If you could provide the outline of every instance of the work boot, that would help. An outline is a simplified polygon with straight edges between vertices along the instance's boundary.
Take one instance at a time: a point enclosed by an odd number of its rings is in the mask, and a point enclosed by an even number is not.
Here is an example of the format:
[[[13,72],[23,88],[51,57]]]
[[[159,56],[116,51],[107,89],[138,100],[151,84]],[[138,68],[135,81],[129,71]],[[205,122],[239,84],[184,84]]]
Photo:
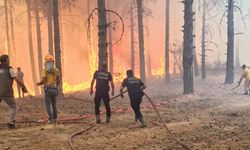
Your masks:
[[[139,118],[139,120],[141,124],[141,128],[143,128],[147,127],[145,123],[143,118]]]
[[[248,95],[248,94],[247,90],[243,95]]]
[[[110,123],[110,117],[107,117],[106,119],[106,123]]]
[[[100,115],[96,115],[96,123],[100,123],[101,122],[100,117]]]
[[[12,121],[7,124],[7,125],[9,129],[14,129],[15,127],[15,120]]]

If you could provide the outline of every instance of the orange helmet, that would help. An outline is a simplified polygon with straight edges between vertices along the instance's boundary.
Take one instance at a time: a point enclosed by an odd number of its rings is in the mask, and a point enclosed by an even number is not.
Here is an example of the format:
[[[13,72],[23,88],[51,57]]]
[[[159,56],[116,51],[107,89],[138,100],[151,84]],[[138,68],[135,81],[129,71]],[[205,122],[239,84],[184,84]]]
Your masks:
[[[45,59],[46,62],[50,62],[54,61],[54,60],[53,56],[49,54],[49,55],[46,56]]]

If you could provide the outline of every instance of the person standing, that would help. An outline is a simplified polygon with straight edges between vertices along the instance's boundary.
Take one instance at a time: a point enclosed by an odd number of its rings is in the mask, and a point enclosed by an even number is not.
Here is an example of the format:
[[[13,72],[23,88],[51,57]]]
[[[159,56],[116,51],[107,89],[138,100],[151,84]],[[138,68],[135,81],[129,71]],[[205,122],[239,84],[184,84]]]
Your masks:
[[[44,85],[45,101],[45,105],[48,115],[48,122],[51,123],[56,123],[57,115],[57,105],[56,107],[57,101],[58,90],[59,80],[59,70],[55,67],[54,60],[53,56],[49,55],[45,57],[45,68],[43,69],[42,76],[42,80],[38,83],[37,84],[38,86],[43,85]]]
[[[17,72],[16,75],[17,73],[17,78],[22,82],[24,82],[24,73],[22,72],[20,67],[17,68]],[[19,98],[23,97],[22,98],[24,97],[24,93],[21,88],[23,88],[18,84],[17,83],[17,87]]]
[[[244,87],[245,91],[244,95],[246,95],[250,94],[249,91],[250,93],[249,89],[250,91],[250,70],[246,67],[245,63],[243,66],[242,64],[242,68],[243,72],[239,81],[238,80],[238,85],[240,85],[240,83],[241,83],[244,78],[245,80]]]
[[[10,65],[9,55],[1,55],[0,60],[1,64],[0,65],[0,104],[2,100],[3,101],[9,106],[11,110],[10,112],[9,121],[7,125],[9,129],[11,129],[15,128],[15,118],[17,110],[17,105],[14,98],[13,84],[13,80],[14,80],[22,87],[22,91],[25,93],[27,93],[28,92],[26,87],[23,82],[18,79],[13,69]]]
[[[94,100],[95,106],[96,123],[101,123],[100,114],[100,105],[102,98],[104,103],[106,110],[106,123],[108,123],[110,122],[111,112],[110,103],[109,105],[110,100],[109,93],[110,89],[109,84],[110,83],[112,91],[111,90],[112,97],[114,94],[114,86],[113,79],[111,73],[107,71],[107,63],[102,63],[99,70],[94,72],[93,78],[91,82],[90,91],[90,95],[93,95],[93,87],[96,80],[96,88]]]
[[[143,118],[140,108],[140,107],[142,100],[143,94],[144,96],[143,89],[145,89],[146,88],[144,84],[140,79],[135,77],[133,72],[132,70],[128,70],[126,74],[127,74],[127,78],[123,80],[120,90],[120,94],[122,98],[124,98],[123,91],[124,88],[127,87],[128,93],[130,100],[130,104],[135,114],[135,121],[139,120],[142,128],[146,127],[146,125]]]

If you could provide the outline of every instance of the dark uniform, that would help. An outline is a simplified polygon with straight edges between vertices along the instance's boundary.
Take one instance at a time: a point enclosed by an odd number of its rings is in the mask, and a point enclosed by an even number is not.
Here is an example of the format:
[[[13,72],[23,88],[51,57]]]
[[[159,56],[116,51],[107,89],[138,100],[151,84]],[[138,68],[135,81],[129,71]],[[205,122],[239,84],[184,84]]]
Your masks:
[[[133,76],[129,77],[125,79],[124,80],[122,84],[122,87],[127,87],[130,100],[131,106],[135,114],[136,121],[138,118],[139,120],[143,118],[143,117],[140,110],[140,105],[142,101],[142,98],[144,94],[143,95],[142,87],[144,87],[144,83],[139,79]]]
[[[112,75],[108,72],[104,70],[99,70],[101,71],[97,71],[94,73],[93,80],[96,80],[96,90],[94,99],[95,105],[95,115],[100,115],[100,105],[102,98],[106,109],[106,114],[107,118],[110,118],[111,114],[111,110],[109,102],[110,102],[109,92],[110,88],[109,85],[109,81],[113,81]]]

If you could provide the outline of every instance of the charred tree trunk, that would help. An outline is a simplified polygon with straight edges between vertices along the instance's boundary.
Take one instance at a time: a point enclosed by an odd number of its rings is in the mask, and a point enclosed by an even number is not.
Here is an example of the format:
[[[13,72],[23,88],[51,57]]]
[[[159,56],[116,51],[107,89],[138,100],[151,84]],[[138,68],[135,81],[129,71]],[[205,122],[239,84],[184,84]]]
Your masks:
[[[53,20],[52,9],[52,0],[47,0],[47,15],[48,31],[48,50],[49,54],[54,55],[53,48],[53,25],[52,18]]]
[[[38,58],[39,73],[39,77],[41,80],[42,76],[43,62],[43,60],[42,62],[43,58],[42,53],[41,34],[40,16],[39,13],[39,1],[35,1],[35,16],[36,28],[37,38],[37,42]]]
[[[206,0],[204,0],[203,3],[203,10],[202,25],[202,41],[201,45],[202,51],[201,57],[202,56],[202,79],[206,79],[206,45],[205,41],[206,37]]]
[[[107,54],[107,24],[106,15],[105,0],[97,0],[99,12],[98,13],[98,31],[99,29],[98,35],[99,39],[98,40],[99,44],[98,42],[99,51],[98,56],[99,56],[99,60],[98,65],[99,63],[99,69],[102,62],[107,62],[108,59]]]
[[[113,46],[112,39],[113,41],[112,36],[112,29],[113,31],[112,26],[111,18],[109,16],[107,17],[108,21],[108,35],[109,43],[108,41],[109,51],[109,62],[108,60],[109,64],[109,70],[112,75],[113,73]],[[108,7],[109,5],[108,0],[107,0],[106,4],[107,4]]]
[[[113,51],[112,36],[112,27],[109,27],[109,34],[108,32],[109,40],[109,70],[112,75],[113,73]]]
[[[59,91],[59,96],[63,97],[63,89],[62,74],[61,57],[60,39],[60,34],[59,17],[58,0],[53,0],[53,15],[54,31],[54,44],[55,54],[56,66],[59,70],[60,74],[60,83],[58,93]]]
[[[131,29],[130,33],[131,39],[130,37],[131,55],[131,68],[134,72],[135,70],[135,50],[134,41],[135,43],[134,38],[134,0],[131,0],[130,5],[130,31]]]
[[[59,7],[59,21],[60,31],[60,35],[61,43],[60,41],[61,47],[61,55],[62,71],[62,75],[63,75],[65,80],[67,79],[66,77],[65,70],[65,66],[64,68],[65,63],[65,59],[64,46],[64,35],[63,28],[62,17],[63,13],[62,15],[63,12],[62,3]]]
[[[143,20],[143,13],[142,4],[142,0],[137,0],[137,5],[138,21],[138,26],[139,42],[139,49],[140,65],[140,78],[144,81],[146,81],[145,64],[145,60],[144,47],[144,37]]]
[[[183,71],[184,89],[184,94],[189,94],[194,92],[193,73],[193,10],[192,8],[193,0],[185,0],[184,3],[185,7],[184,14],[184,39],[183,62]]]
[[[10,16],[10,27],[11,31],[12,45],[13,50],[14,54],[13,56],[13,60],[16,60],[16,55],[15,40],[15,31],[14,27],[13,14],[13,10],[12,12],[13,9],[12,0],[9,0],[10,6],[9,10]]]
[[[228,0],[228,28],[227,26],[228,34],[227,51],[227,56],[226,73],[225,84],[232,84],[234,81],[234,0]]]
[[[9,58],[12,58],[10,48],[10,42],[9,27],[9,22],[8,9],[7,0],[4,0],[4,4],[5,14],[5,19],[6,33],[7,48],[8,55],[11,57]]]
[[[168,83],[170,82],[170,73],[169,69],[170,71],[169,64],[170,60],[169,53],[169,30],[170,32],[169,27],[169,21],[170,5],[170,1],[168,0],[166,0],[166,12],[165,16],[166,14],[165,31],[165,82]]]
[[[197,78],[199,75],[199,69],[197,57],[196,44],[195,40],[196,36],[196,30],[195,32],[196,26],[196,21],[197,23],[196,19],[197,21],[196,16],[197,16],[195,12],[194,16],[194,19],[195,21],[193,25],[193,29],[195,30],[193,30],[195,37],[194,35],[193,43],[194,49],[193,47],[194,59],[194,73]],[[194,2],[195,11],[198,9],[196,9],[197,7],[196,2],[195,4]]]
[[[33,81],[33,85],[35,92],[35,94],[39,94],[39,88],[36,86],[37,80],[38,82],[37,77],[35,63],[33,48],[33,43],[32,28],[32,23],[31,8],[31,0],[26,0],[27,8],[28,12],[27,10],[28,24],[28,34],[29,44],[30,60],[32,75]]]

